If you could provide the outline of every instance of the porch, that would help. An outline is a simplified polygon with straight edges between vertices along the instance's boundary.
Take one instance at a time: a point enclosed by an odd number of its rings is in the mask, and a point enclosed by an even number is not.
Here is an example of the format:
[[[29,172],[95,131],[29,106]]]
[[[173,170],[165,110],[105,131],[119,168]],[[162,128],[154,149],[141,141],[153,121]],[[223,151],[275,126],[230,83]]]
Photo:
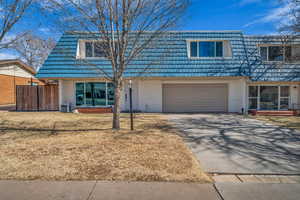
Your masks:
[[[271,116],[294,116],[298,115],[298,112],[294,110],[285,110],[287,111],[281,110],[268,110],[270,111],[264,110],[266,111],[262,110],[259,111],[255,110],[251,110],[249,113],[253,115]]]
[[[284,116],[292,116],[297,115],[300,108],[299,104],[300,98],[300,85],[292,85],[284,84],[280,85],[276,84],[259,84],[255,85],[248,85],[248,112],[254,115],[258,115],[277,116],[275,115]]]

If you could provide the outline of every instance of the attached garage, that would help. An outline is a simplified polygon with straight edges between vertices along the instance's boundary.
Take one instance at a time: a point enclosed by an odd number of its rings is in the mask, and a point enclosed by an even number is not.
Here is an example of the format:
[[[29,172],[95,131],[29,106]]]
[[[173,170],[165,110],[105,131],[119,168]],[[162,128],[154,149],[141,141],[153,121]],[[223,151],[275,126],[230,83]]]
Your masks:
[[[163,112],[170,113],[186,113],[209,112],[228,112],[228,88],[227,84],[163,84]]]

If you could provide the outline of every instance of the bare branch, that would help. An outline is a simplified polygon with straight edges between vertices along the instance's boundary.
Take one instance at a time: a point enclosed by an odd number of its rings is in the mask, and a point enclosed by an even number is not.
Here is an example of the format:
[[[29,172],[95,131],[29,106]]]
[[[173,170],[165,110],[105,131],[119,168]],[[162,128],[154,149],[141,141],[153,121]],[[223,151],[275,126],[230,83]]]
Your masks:
[[[55,44],[55,43],[54,39],[50,38],[46,40],[39,37],[30,33],[26,33],[25,35],[14,42],[10,47],[11,48],[15,50],[18,54],[21,60],[22,60],[29,65],[33,67],[37,70],[42,65],[44,61],[47,57],[50,51],[54,48]]]
[[[30,6],[33,2],[33,0],[0,0],[0,6],[1,4],[0,11],[0,49],[3,48],[7,48],[11,42],[12,41],[7,41],[3,42],[3,41],[7,35],[11,30],[15,24],[19,22],[19,21],[24,15],[26,11]],[[15,38],[11,40],[16,40],[16,38]]]
[[[184,13],[189,3],[189,0],[99,0],[89,0],[85,1],[71,0],[67,0],[63,2],[55,0],[50,1],[56,1],[54,5],[59,4],[59,9],[63,8],[70,18],[74,24],[77,24],[85,33],[88,37],[99,41],[102,46],[101,51],[104,51],[105,59],[111,63],[110,74],[106,70],[90,61],[85,59],[79,60],[88,66],[97,67],[99,70],[99,74],[107,79],[111,80],[115,87],[115,101],[114,118],[119,118],[120,109],[120,94],[124,79],[124,74],[128,68],[133,62],[141,57],[147,50],[159,45],[161,37],[170,29],[176,26],[177,22]],[[151,65],[158,65],[152,62],[149,62],[140,67],[144,68],[138,72],[138,76],[147,72]],[[114,128],[119,128],[119,119],[114,120]]]

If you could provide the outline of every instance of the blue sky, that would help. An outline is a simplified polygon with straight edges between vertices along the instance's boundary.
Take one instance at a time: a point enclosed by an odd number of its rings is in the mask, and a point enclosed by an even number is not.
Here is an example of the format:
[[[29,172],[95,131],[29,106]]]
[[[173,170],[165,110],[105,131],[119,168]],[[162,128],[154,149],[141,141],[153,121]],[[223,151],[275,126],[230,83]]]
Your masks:
[[[288,7],[286,5],[278,3],[280,0],[192,0],[191,6],[189,8],[178,29],[183,30],[240,30],[247,34],[276,34],[278,26],[284,21],[284,15]],[[14,29],[10,34],[12,35],[30,28],[33,33],[39,35],[44,38],[53,37],[58,40],[61,34],[62,33],[55,28],[53,20],[54,16],[48,13],[37,12],[37,8],[33,8],[26,17],[22,19],[20,23]],[[15,57],[13,52],[6,51],[4,52],[0,52],[0,59]]]
[[[284,13],[286,10],[286,6],[282,4],[279,4],[277,0],[193,0],[192,5],[189,9],[183,26],[181,29],[192,30],[240,30],[247,34],[276,34],[278,25],[282,22]]]

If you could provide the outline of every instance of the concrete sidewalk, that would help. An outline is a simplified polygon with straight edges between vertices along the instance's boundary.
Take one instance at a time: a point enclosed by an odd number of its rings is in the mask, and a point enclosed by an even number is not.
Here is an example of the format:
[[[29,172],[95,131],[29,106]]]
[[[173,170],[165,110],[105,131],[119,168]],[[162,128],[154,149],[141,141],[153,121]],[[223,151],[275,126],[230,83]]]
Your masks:
[[[215,183],[216,188],[221,195],[224,200],[300,200],[300,184],[288,184],[256,183]]]
[[[7,200],[155,200],[222,200],[284,200],[296,200],[300,199],[300,184],[280,184],[258,183],[227,183],[205,184],[179,183],[167,183],[151,182],[147,183],[143,182],[116,182],[80,181],[58,182],[34,181],[0,181],[0,199]]]
[[[213,184],[197,184],[175,183],[163,183],[127,182],[98,182],[94,181],[80,182],[55,182],[33,181],[0,181],[0,199],[3,200],[170,200],[168,199],[177,200],[221,200]]]

